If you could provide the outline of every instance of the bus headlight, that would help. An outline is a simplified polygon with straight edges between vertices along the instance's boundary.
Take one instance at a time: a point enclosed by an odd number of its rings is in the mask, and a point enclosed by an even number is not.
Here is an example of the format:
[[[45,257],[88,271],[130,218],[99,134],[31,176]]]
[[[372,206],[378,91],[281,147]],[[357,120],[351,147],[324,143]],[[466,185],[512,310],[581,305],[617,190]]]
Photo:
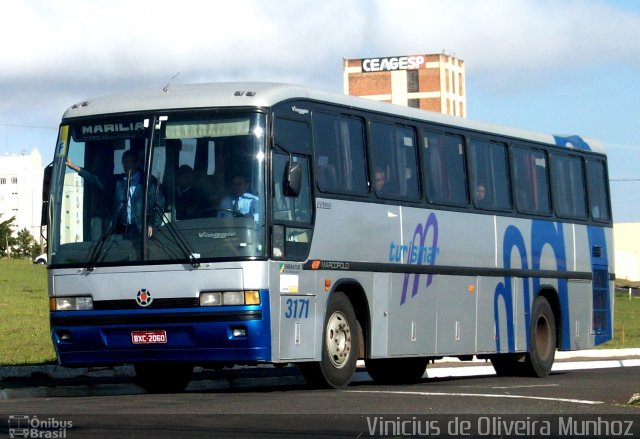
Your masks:
[[[218,292],[204,292],[200,294],[200,306],[217,306],[221,305],[222,301],[221,297],[222,293]]]
[[[50,311],[68,311],[91,310],[93,309],[93,301],[91,296],[72,296],[70,297],[54,297],[50,298]]]
[[[216,292],[208,291],[200,293],[200,301],[199,299],[200,306],[227,306],[250,305],[260,305],[260,295],[258,290],[249,290],[247,291],[238,291]]]

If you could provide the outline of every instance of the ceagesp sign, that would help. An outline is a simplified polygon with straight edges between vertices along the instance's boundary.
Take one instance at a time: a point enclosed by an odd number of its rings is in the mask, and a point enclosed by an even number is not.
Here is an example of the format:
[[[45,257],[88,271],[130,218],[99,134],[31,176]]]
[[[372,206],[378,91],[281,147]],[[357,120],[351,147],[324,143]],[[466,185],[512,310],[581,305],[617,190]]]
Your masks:
[[[425,57],[420,55],[416,56],[405,56],[397,57],[375,58],[362,59],[362,67],[363,71],[368,72],[388,71],[397,70],[413,70],[418,69],[425,64]]]

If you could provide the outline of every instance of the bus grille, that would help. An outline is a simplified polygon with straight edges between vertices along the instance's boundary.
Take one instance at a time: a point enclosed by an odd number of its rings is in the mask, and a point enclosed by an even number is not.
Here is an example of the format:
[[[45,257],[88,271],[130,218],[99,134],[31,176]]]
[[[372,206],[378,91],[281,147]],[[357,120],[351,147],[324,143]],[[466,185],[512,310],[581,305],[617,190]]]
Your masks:
[[[150,305],[144,308],[151,309],[185,308],[193,308],[199,306],[199,298],[189,297],[191,298],[160,298],[154,299]],[[142,308],[137,304],[136,300],[130,299],[124,300],[114,300],[94,301],[93,306],[93,310],[115,310],[138,309]]]

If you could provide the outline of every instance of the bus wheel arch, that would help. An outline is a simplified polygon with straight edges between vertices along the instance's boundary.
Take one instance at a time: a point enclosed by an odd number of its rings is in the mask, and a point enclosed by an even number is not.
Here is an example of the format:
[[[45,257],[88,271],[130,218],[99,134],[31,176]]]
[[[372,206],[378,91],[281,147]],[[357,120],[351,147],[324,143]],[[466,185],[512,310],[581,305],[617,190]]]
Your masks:
[[[540,288],[531,306],[530,317],[529,337],[528,344],[529,348],[527,353],[502,353],[489,356],[493,366],[498,376],[527,376],[544,377],[549,374],[555,357],[555,351],[560,344],[562,311],[558,295],[554,288],[548,285]],[[549,323],[549,327],[544,326]]]
[[[335,284],[327,300],[327,305],[321,333],[321,360],[316,362],[300,363],[299,367],[307,383],[313,387],[328,388],[339,388],[346,387],[351,380],[356,368],[357,359],[365,352],[364,334],[368,327],[368,307],[364,292],[357,282],[341,282]]]
[[[359,341],[358,358],[365,358],[370,350],[370,313],[369,304],[364,290],[358,282],[352,279],[345,279],[336,283],[331,293],[339,291],[345,294],[351,303],[355,313],[360,337]]]

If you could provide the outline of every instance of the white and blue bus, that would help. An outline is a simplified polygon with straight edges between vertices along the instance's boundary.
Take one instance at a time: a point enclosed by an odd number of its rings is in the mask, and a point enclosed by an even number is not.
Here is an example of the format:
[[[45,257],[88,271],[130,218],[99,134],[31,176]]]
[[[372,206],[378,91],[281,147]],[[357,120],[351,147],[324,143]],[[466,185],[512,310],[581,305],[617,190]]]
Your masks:
[[[543,377],[550,372],[556,351],[591,348],[612,338],[613,286],[612,222],[606,156],[600,144],[577,136],[551,136],[470,121],[444,115],[290,85],[261,83],[223,83],[179,86],[87,100],[72,106],[63,115],[54,160],[46,173],[50,311],[51,334],[60,365],[71,367],[133,364],[141,384],[150,391],[184,390],[195,366],[266,363],[299,365],[306,380],[313,385],[339,388],[349,384],[360,357],[371,377],[378,382],[411,382],[422,377],[429,361],[446,356],[490,359],[499,375],[525,374]]]

